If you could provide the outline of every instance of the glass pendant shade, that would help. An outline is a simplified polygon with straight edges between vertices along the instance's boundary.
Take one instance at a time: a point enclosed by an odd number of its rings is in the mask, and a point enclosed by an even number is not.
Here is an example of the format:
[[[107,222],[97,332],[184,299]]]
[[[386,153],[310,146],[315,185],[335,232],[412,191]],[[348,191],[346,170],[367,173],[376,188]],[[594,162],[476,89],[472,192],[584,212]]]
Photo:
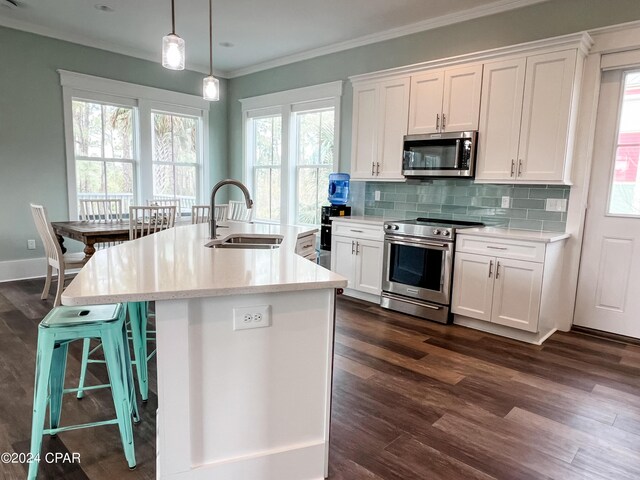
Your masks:
[[[219,101],[220,95],[219,80],[211,75],[203,78],[203,99],[211,101]]]
[[[177,35],[172,33],[163,37],[162,44],[162,66],[172,70],[184,70],[185,66],[185,43],[183,39]]]

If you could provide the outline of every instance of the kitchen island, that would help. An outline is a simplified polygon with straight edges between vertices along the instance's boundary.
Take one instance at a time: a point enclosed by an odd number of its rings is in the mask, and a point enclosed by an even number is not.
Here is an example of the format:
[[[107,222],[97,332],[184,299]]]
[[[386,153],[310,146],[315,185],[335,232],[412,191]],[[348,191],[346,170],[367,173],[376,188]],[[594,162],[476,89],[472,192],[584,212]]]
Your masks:
[[[278,236],[283,239],[278,248],[208,248],[208,224],[181,226],[97,252],[63,293],[62,302],[67,305],[86,305],[133,301],[156,301],[158,395],[157,436],[157,479],[319,479],[327,476],[335,297],[335,289],[345,287],[346,280],[295,253],[306,246],[314,229],[230,222],[219,227],[217,244],[235,235]]]

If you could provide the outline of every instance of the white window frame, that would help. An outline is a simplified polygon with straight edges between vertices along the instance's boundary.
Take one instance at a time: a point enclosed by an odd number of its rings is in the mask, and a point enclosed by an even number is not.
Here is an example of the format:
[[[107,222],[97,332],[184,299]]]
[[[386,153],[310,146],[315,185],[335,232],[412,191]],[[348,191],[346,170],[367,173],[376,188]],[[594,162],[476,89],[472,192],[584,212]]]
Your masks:
[[[142,174],[142,172],[152,172],[152,135],[151,114],[153,110],[174,114],[198,117],[200,121],[200,131],[197,152],[202,160],[197,196],[200,200],[210,188],[210,164],[208,160],[209,144],[209,115],[210,103],[198,96],[150,87],[62,70],[58,70],[63,93],[63,110],[67,171],[67,186],[69,206],[69,219],[78,219],[77,203],[78,199],[76,181],[76,160],[74,143],[72,103],[74,99],[92,102],[133,107],[135,124],[134,135],[134,177],[136,181],[136,193],[133,200],[141,204],[146,199],[153,199],[153,174]]]
[[[282,117],[281,174],[281,209],[280,222],[264,222],[267,223],[295,224],[297,215],[297,150],[295,130],[295,113],[324,108],[334,108],[334,158],[332,167],[334,172],[338,170],[340,146],[340,110],[343,81],[339,81],[241,99],[243,126],[243,181],[252,192],[254,192],[252,146],[253,135],[250,119],[279,113]]]

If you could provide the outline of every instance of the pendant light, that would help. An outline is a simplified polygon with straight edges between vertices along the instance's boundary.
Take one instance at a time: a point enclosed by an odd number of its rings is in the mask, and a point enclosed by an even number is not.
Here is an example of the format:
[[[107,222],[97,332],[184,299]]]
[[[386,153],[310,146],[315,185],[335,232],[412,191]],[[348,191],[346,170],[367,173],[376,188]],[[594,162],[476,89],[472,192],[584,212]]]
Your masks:
[[[185,41],[175,33],[175,9],[174,0],[171,0],[172,20],[172,32],[162,38],[162,66],[168,69],[175,70],[184,70],[185,66]]]
[[[212,25],[212,0],[209,0],[209,30],[210,68],[209,75],[203,79],[203,99],[210,101],[218,101],[220,95],[219,80],[213,76],[213,48]]]

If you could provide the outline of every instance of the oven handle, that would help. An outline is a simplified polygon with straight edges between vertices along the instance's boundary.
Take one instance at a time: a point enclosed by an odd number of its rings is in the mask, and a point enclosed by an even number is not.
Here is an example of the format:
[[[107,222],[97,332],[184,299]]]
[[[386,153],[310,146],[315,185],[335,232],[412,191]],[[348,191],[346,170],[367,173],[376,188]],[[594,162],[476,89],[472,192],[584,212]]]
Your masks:
[[[414,246],[424,248],[434,247],[443,249],[444,250],[448,250],[452,245],[452,243],[437,243],[418,241],[408,241],[403,239],[399,241],[398,237],[392,237],[388,236],[385,238],[385,242],[396,245]]]

